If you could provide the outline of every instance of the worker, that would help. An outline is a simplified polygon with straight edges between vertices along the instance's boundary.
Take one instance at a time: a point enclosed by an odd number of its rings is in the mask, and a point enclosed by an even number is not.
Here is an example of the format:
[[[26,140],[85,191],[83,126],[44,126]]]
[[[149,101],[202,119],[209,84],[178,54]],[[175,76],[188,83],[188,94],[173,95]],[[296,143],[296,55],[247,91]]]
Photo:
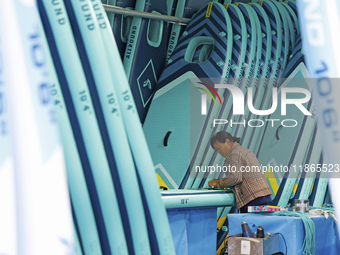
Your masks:
[[[258,160],[253,152],[239,144],[241,138],[234,137],[229,133],[224,131],[220,131],[213,136],[210,141],[212,148],[225,158],[225,164],[228,170],[225,177],[221,179],[214,179],[208,182],[210,187],[225,188],[230,188],[233,192],[235,196],[237,206],[241,213],[247,212],[247,206],[267,205],[272,203],[271,195],[272,194],[267,182],[262,171]]]

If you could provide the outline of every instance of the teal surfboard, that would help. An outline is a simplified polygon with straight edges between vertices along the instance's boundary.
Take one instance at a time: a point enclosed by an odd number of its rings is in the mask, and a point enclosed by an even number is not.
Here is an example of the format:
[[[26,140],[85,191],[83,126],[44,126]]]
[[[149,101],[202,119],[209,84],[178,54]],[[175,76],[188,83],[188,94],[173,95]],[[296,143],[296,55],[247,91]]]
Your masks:
[[[62,11],[62,15],[63,22],[54,21],[51,25],[51,30],[49,36],[47,37],[56,70],[65,102],[68,109],[68,113],[77,118],[79,122],[78,128],[81,132],[73,134],[81,135],[83,142],[83,151],[78,149],[82,159],[88,156],[89,166],[83,169],[90,194],[97,193],[96,197],[91,195],[91,200],[99,234],[101,247],[103,253],[117,251],[127,254],[127,249],[124,232],[112,179],[97,121],[83,68],[80,61],[75,42],[68,16],[75,19],[75,15],[68,15],[64,3],[60,2],[59,7]],[[92,7],[88,2],[88,8]],[[75,38],[80,39],[76,34]],[[65,5],[70,3],[65,1]],[[78,123],[72,123],[73,126]],[[68,60],[72,58],[72,62]]]
[[[269,19],[271,25],[272,35],[272,54],[274,55],[274,59],[273,66],[269,75],[269,78],[264,80],[263,88],[261,91],[261,95],[257,97],[255,105],[254,104],[255,109],[267,109],[270,104],[271,100],[273,87],[276,87],[278,82],[279,74],[281,71],[283,61],[285,53],[285,48],[282,43],[283,37],[283,29],[282,25],[281,18],[275,6],[272,2],[268,1],[262,1],[262,7],[265,11]],[[256,156],[259,144],[258,139],[261,139],[264,129],[262,128],[251,128],[250,132],[246,132],[246,134],[242,142],[242,145],[249,148]],[[256,116],[255,117],[253,113],[249,119],[260,119],[263,121],[264,116]]]
[[[308,199],[311,193],[315,180],[316,174],[322,171],[325,171],[320,163],[321,154],[322,148],[320,136],[316,125],[314,131],[312,140],[308,149],[308,153],[306,159],[303,164],[304,164],[306,170],[302,171],[301,175],[297,181],[292,194],[292,198],[290,200],[290,204],[294,204],[294,200],[298,198],[301,199]]]
[[[174,14],[174,16],[178,17],[187,18],[192,18],[193,15],[201,8],[205,5],[211,1],[209,0],[199,0],[201,1],[193,0],[178,0],[177,3]],[[171,28],[168,45],[167,52],[166,60],[167,62],[170,58],[176,46],[179,39],[185,28],[185,26],[177,24],[173,24]]]
[[[198,207],[216,207],[227,206],[227,205],[231,206],[235,204],[235,199],[234,195],[232,191],[214,190],[197,190],[171,190],[161,191],[163,201],[167,209],[195,208]],[[184,199],[187,203],[182,203]]]
[[[312,192],[309,198],[310,200],[310,204],[315,207],[320,207],[324,204],[326,192],[330,182],[329,175],[328,170],[329,172],[329,167],[325,162],[324,160],[324,156],[322,154],[319,162],[322,166],[325,163],[327,168],[328,172],[320,172],[316,174],[315,180],[313,184]]]
[[[237,79],[237,82],[245,95],[247,90],[250,85],[251,79],[253,76],[254,72],[258,72],[258,70],[254,70],[256,60],[257,46],[257,30],[260,30],[259,23],[256,23],[254,15],[253,10],[250,6],[241,3],[236,5],[242,13],[245,21],[247,34],[246,49],[245,59],[244,64],[246,67],[244,73],[244,77]],[[212,155],[207,153],[204,159],[199,166],[212,166],[216,164],[223,165],[224,158],[213,151],[209,142],[205,146],[214,153]],[[223,111],[220,116],[223,116],[224,118],[232,120],[233,122],[237,122],[239,117],[238,115],[233,116],[231,113],[231,108],[226,107],[221,110]],[[198,188],[201,184],[203,176],[207,174],[204,173],[199,173],[196,177],[194,182],[191,188]],[[225,130],[233,135],[236,133],[237,126],[225,125],[223,130]],[[219,130],[220,126],[216,128]]]
[[[280,15],[282,24],[283,39],[282,46],[284,49],[284,55],[282,61],[281,70],[280,68],[279,78],[281,77],[286,67],[288,60],[288,58],[291,53],[293,48],[292,47],[295,43],[295,34],[293,26],[289,16],[286,9],[282,6],[282,4],[276,1],[270,0],[264,0],[266,1],[270,1],[274,4],[278,11]]]
[[[263,41],[262,49],[265,49],[265,52],[263,52],[261,61],[264,66],[258,82],[257,90],[251,93],[253,93],[254,106],[257,110],[259,106],[260,107],[269,79],[275,69],[274,64],[276,57],[276,34],[275,27],[271,25],[272,20],[270,20],[267,14],[262,6],[252,2],[251,6],[256,12],[260,21],[262,32],[262,43]],[[247,126],[243,129],[241,125],[236,136],[241,138],[241,144],[245,147],[249,147],[250,138],[253,131],[253,129]],[[246,110],[247,120],[255,117],[250,113],[248,115],[249,109],[247,106]],[[272,46],[273,42],[275,44]]]
[[[230,50],[233,41],[230,37],[231,33],[230,18],[224,6],[218,3],[209,3],[209,5],[202,8],[187,27],[179,41],[169,63],[164,70],[161,76],[157,91],[154,98],[144,126],[144,130],[155,166],[157,172],[169,188],[178,188],[181,184],[185,185],[185,179],[189,178],[190,170],[189,165],[201,132],[206,119],[200,112],[201,94],[200,89],[210,89],[213,85],[209,79],[199,80],[200,77],[226,77],[230,70],[231,54]],[[194,125],[190,125],[190,119],[192,120]],[[221,29],[228,32],[221,33]],[[194,79],[192,84],[189,79]],[[169,112],[165,117],[164,112]]]
[[[157,181],[155,174],[151,157],[144,135],[142,128],[139,121],[138,114],[126,76],[121,75],[124,71],[123,64],[116,59],[119,59],[119,51],[115,45],[113,36],[106,36],[105,33],[111,35],[105,30],[101,30],[105,45],[113,45],[113,47],[105,47],[113,80],[114,87],[117,93],[117,97],[129,142],[137,172],[138,180],[143,202],[151,245],[152,254],[166,254],[170,255],[174,254],[174,250],[170,228],[165,209],[162,202]]]
[[[83,252],[81,244],[79,240],[78,234],[77,233],[75,229],[74,233],[75,245],[74,250],[74,254],[77,255],[83,255]]]
[[[288,13],[289,14],[292,21],[295,33],[295,36],[297,40],[300,35],[300,26],[298,18],[296,13],[289,3],[290,2],[286,1],[281,4],[287,9]],[[293,45],[293,49],[295,46],[296,45]]]
[[[83,43],[77,43],[78,51],[82,52],[87,57],[82,58],[82,64],[86,74],[87,80],[99,126],[116,193],[130,255],[138,251],[147,254],[151,252],[149,246],[149,242],[144,212],[140,193],[133,161],[119,107],[113,80],[110,69],[105,48],[110,46],[108,43],[104,46],[104,41],[110,34],[105,33],[104,29],[109,29],[109,23],[105,16],[105,12],[99,1],[91,1],[97,22],[93,30],[88,30],[86,21],[81,18],[80,7],[73,5],[73,9],[77,17],[78,26],[72,25],[74,34],[81,37]]]
[[[51,92],[57,115],[64,151],[66,168],[71,200],[73,205],[74,217],[77,222],[79,232],[78,235],[84,251],[87,254],[102,254],[94,213],[92,208],[91,199],[89,192],[92,190],[87,188],[86,178],[85,174],[90,168],[87,157],[78,152],[84,149],[81,145],[84,141],[75,134],[82,132],[76,127],[76,117],[72,116],[71,111],[67,106],[56,74],[52,62],[52,58],[48,52],[47,61],[50,67],[51,85]],[[51,29],[51,23],[58,22],[59,16],[55,14],[54,10],[55,6],[51,2],[44,0],[42,1],[38,0],[38,7],[46,35],[50,37]],[[72,127],[72,121],[73,123],[73,130]]]
[[[292,53],[289,57],[289,61],[285,70],[282,77],[282,80],[290,76],[290,75],[297,67],[302,61],[303,63],[305,62],[303,49],[302,46],[302,40],[300,36],[297,40],[295,48]]]
[[[283,185],[280,185],[277,195],[273,202],[280,206],[287,206],[288,202],[290,198],[296,183],[298,179],[301,174],[300,170],[302,165],[306,158],[306,151],[308,152],[307,148],[310,146],[312,134],[315,127],[315,120],[312,115],[312,117],[308,116],[306,119],[305,126],[303,130],[302,134],[300,138],[300,143],[299,143],[293,158],[289,164],[289,166],[293,166],[297,170],[292,171],[284,176],[285,177],[282,182]],[[311,109],[314,109],[313,103],[312,101]]]
[[[262,43],[261,47],[257,46],[257,52],[261,54],[261,58],[259,59],[257,58],[258,63],[256,63],[255,67],[255,71],[260,65],[260,73],[254,73],[254,77],[251,85],[255,90],[254,95],[254,100],[256,103],[257,97],[261,95],[260,90],[264,91],[263,86],[260,84],[265,84],[271,70],[275,57],[271,49],[272,41],[271,28],[269,20],[267,15],[262,7],[258,4],[252,3],[251,5],[255,12],[258,19],[254,19],[260,23],[261,29],[260,31],[257,31],[257,36],[262,37],[256,40]],[[220,172],[215,174],[210,174],[209,178],[207,178],[203,187],[208,189],[208,183],[210,180],[220,178]],[[243,140],[244,132],[246,132],[248,128],[243,128],[242,125],[238,127],[236,136],[241,138],[241,142]],[[247,120],[249,119],[249,110],[246,106],[244,118]]]
[[[252,14],[254,16],[254,20],[256,25],[256,58],[253,75],[251,77],[250,85],[253,89],[253,91],[257,91],[260,80],[260,77],[264,76],[267,72],[269,67],[269,63],[271,42],[267,45],[268,38],[267,34],[269,31],[264,28],[267,28],[266,24],[261,25],[260,18],[259,16],[261,16],[263,22],[263,15],[259,14],[255,11],[254,7],[248,6],[249,10]],[[243,125],[239,125],[235,131],[234,135],[241,138],[243,135],[245,128]],[[245,113],[243,116],[244,119],[248,121],[250,112],[246,104],[245,106]],[[252,95],[254,101],[255,100],[254,96],[256,93]],[[270,26],[268,21],[267,25]],[[264,48],[265,44],[267,46]],[[266,48],[269,47],[269,49]]]
[[[139,115],[141,123],[144,123],[144,120],[154,94],[157,83],[166,61],[166,53],[168,41],[168,27],[165,21],[152,19],[143,19],[139,17],[134,17],[131,24],[131,30],[128,38],[128,42],[123,59],[124,66]],[[167,13],[167,5],[165,1],[153,0],[136,0],[136,10],[138,11],[166,15]]]
[[[128,16],[117,14],[111,12],[107,12],[107,16],[113,33],[115,38],[115,41],[119,50],[122,59],[123,59],[126,46],[128,41],[128,37],[131,29],[132,17],[133,16]],[[108,5],[120,7],[132,10],[134,10],[135,6],[135,0],[108,0],[106,4]]]
[[[198,174],[199,175],[204,175],[204,171],[195,171],[202,166],[207,167],[203,163],[204,159],[212,157],[214,151],[208,146],[211,135],[218,130],[218,127],[213,127],[212,123],[215,118],[220,119],[226,110],[227,111],[226,116],[232,104],[232,100],[228,100],[230,95],[228,90],[220,89],[218,91],[219,96],[223,99],[223,103],[217,104],[210,104],[210,108],[205,121],[205,124],[198,139],[197,146],[191,145],[191,147],[195,149],[190,165],[190,177],[183,180],[181,186],[187,189],[191,188]],[[234,84],[239,87],[242,85],[242,77],[244,77],[246,64],[245,63],[247,52],[248,41],[246,23],[242,13],[236,5],[225,5],[231,22],[233,34],[233,44],[229,75],[225,78],[231,78],[222,80],[221,83],[229,83]],[[218,81],[214,83],[220,83]],[[207,77],[212,77],[211,75]]]
[[[313,122],[314,118],[307,117],[309,121],[304,120],[306,118],[302,112],[297,109],[293,109],[294,105],[287,105],[287,115],[283,118],[288,119],[294,119],[298,124],[294,127],[284,127],[279,121],[275,124],[267,124],[266,130],[262,139],[258,156],[259,162],[264,166],[268,167],[267,171],[265,175],[273,193],[273,199],[275,195],[278,200],[280,197],[280,190],[282,190],[281,181],[284,186],[286,181],[283,176],[288,176],[288,170],[291,170],[291,174],[300,172],[299,166],[302,165],[306,153],[302,148],[308,147],[314,128],[315,121]],[[303,77],[308,77],[308,73],[302,62],[301,65],[293,72],[291,76],[294,79],[287,79],[280,88],[289,87],[300,87],[310,90],[308,83],[304,79]],[[282,119],[281,112],[281,108],[278,102],[278,109],[271,115],[271,119]],[[313,107],[311,103],[308,107],[313,113]],[[297,141],[297,144],[292,143],[292,141]],[[293,107],[289,111],[288,107]],[[299,158],[296,156],[299,152]],[[289,95],[293,97],[295,95]]]

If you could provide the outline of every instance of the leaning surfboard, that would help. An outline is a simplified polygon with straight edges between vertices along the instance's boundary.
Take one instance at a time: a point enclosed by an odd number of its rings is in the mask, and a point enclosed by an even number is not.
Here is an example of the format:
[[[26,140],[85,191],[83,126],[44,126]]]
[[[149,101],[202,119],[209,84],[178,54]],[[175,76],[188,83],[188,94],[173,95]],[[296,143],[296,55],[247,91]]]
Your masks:
[[[261,30],[257,32],[258,37],[257,41],[263,46],[257,45],[257,52],[260,52],[261,56],[259,59],[257,56],[257,61],[260,62],[255,64],[255,70],[259,70],[259,73],[254,72],[254,77],[250,86],[256,89],[255,90],[253,97],[254,102],[261,102],[264,90],[264,84],[266,84],[267,79],[269,76],[274,62],[275,56],[272,51],[272,34],[270,22],[266,13],[262,7],[259,4],[253,3],[251,5],[252,9],[256,12],[258,19],[254,19],[260,23]],[[247,129],[248,128],[241,126],[238,127],[236,136],[241,138],[241,145]],[[203,187],[208,189],[208,181],[219,178],[221,177],[221,173],[216,173],[214,174],[210,174],[206,180]],[[248,107],[246,107],[244,117],[247,121],[249,119],[251,114]]]
[[[174,15],[175,16],[177,17],[190,18],[200,9],[205,5],[211,1],[209,0],[199,0],[201,1],[193,0],[178,0],[177,2],[176,9]],[[179,39],[185,28],[185,27],[179,24],[173,24],[171,28],[171,29],[168,46],[167,53],[166,61],[168,61],[170,58],[176,46]]]
[[[83,69],[85,70],[88,85],[92,99],[104,146],[115,190],[129,250],[129,254],[133,254],[139,251],[147,254],[151,252],[150,249],[144,212],[140,192],[133,161],[119,107],[116,96],[113,79],[110,69],[105,48],[111,45],[104,45],[104,40],[109,34],[105,33],[109,27],[108,21],[105,17],[105,12],[98,0],[91,1],[94,12],[93,18],[97,18],[93,28],[89,30],[85,21],[79,11],[79,6],[73,4],[73,10],[76,15],[78,25],[72,23],[73,33],[78,36],[77,45],[78,51],[82,52],[81,56]]]
[[[171,255],[175,253],[169,224],[164,206],[162,202],[155,174],[151,157],[141,125],[135,124],[140,122],[137,111],[126,76],[122,74],[124,70],[122,62],[118,61],[119,57],[119,53],[111,33],[102,26],[101,35],[104,41],[105,50],[109,63],[110,71],[113,81],[113,85],[115,89],[118,103],[122,112],[121,114],[125,128],[136,169],[140,191],[141,192],[150,243],[152,254]],[[103,14],[104,11],[99,4],[99,8]]]
[[[184,32],[168,64],[162,74],[157,89],[144,125],[144,131],[157,172],[169,188],[178,188],[188,172],[192,152],[190,148],[196,148],[198,137],[202,129],[205,118],[200,111],[201,93],[189,80],[196,77],[196,85],[204,90],[211,89],[211,84],[207,86],[200,84],[198,78],[205,77],[226,77],[229,73],[231,60],[232,34],[230,23],[230,18],[224,6],[218,3],[211,3],[199,10]]]
[[[72,34],[71,24],[69,17],[75,22],[75,15],[68,15],[68,11],[72,13],[71,4],[69,1],[65,1],[65,5],[61,0],[58,6],[61,10],[63,22],[58,22],[59,19],[49,19],[51,27],[45,26],[49,46],[60,84],[61,91],[65,100],[66,107],[70,116],[71,123],[76,140],[79,153],[81,157],[88,190],[91,196],[91,200],[100,240],[101,249],[103,253],[118,251],[127,253],[127,249],[124,232],[110,171],[96,118],[92,101],[85,76],[75,42],[75,37],[79,40],[81,39],[80,35]],[[86,5],[90,8],[90,2]],[[65,6],[68,5],[69,11]],[[72,62],[68,60],[72,58]]]
[[[234,8],[238,8],[242,15],[244,19],[247,35],[247,40],[244,40],[244,44],[240,47],[246,49],[244,64],[245,65],[243,77],[238,77],[232,82],[237,86],[239,86],[245,95],[247,90],[250,85],[251,79],[254,73],[259,71],[254,69],[255,64],[256,60],[257,50],[257,31],[260,31],[260,27],[259,23],[255,22],[255,15],[254,11],[250,6],[245,4],[239,3],[240,4],[230,5],[229,4],[228,9]],[[224,158],[211,148],[210,143],[208,142],[200,146],[206,147],[205,148],[206,153],[200,161],[199,166],[213,166],[217,163],[223,162]],[[218,118],[232,119],[233,122],[237,122],[239,117],[238,115],[232,115],[231,106],[230,108],[227,103],[224,108],[222,107]],[[214,133],[219,130],[225,130],[233,135],[235,134],[237,126],[229,125],[216,125],[214,130],[212,131],[214,135]],[[201,173],[199,172],[195,178],[195,180],[191,187],[194,188],[198,188],[201,184],[204,175],[208,175],[205,173]],[[230,102],[232,100],[225,97],[222,99]],[[202,132],[206,132],[204,129]]]
[[[123,60],[125,70],[138,111],[141,123],[144,123],[145,117],[150,105],[151,100],[154,94],[156,85],[165,63],[168,38],[168,26],[164,21],[152,19],[143,19],[139,17],[134,17],[131,24],[131,30],[128,39],[128,43],[125,52]],[[167,5],[165,1],[153,0],[136,0],[136,11],[148,12],[154,14],[158,14],[167,15]]]
[[[224,114],[228,114],[232,101],[229,100],[230,94],[228,90],[222,89],[217,90],[219,97],[223,99],[223,104],[221,100],[219,104],[210,104],[205,122],[192,157],[191,156],[190,167],[187,174],[182,182],[181,187],[187,188],[191,188],[193,183],[197,176],[205,172],[200,169],[201,163],[207,156],[210,157],[213,153],[212,149],[208,146],[210,138],[213,132],[218,128],[212,125],[215,118],[219,119]],[[214,80],[215,83],[231,83],[238,87],[241,87],[241,78],[244,76],[246,64],[245,62],[247,53],[248,41],[246,23],[242,13],[237,6],[229,4],[225,4],[231,23],[233,34],[232,38],[233,40],[233,46],[230,52],[232,54],[230,71],[227,79],[221,81]],[[205,164],[204,168],[208,168]]]
[[[283,61],[285,54],[285,48],[283,44],[284,33],[281,18],[278,11],[274,4],[270,1],[261,1],[260,4],[266,13],[269,19],[271,27],[272,33],[272,53],[274,57],[273,65],[270,73],[268,79],[263,79],[263,83],[258,92],[261,92],[261,95],[258,95],[255,104],[256,109],[268,109],[271,99],[272,91],[274,86],[277,86],[279,75],[282,70]],[[257,141],[262,138],[263,133],[263,129],[259,128],[250,128],[248,127],[242,143],[243,146],[248,148],[256,154],[257,154],[258,147],[259,143]],[[255,114],[251,114],[249,119],[256,119],[265,118],[262,116],[256,116]]]
[[[129,32],[130,34],[132,20],[132,16],[128,16],[116,14],[111,12],[107,12],[107,16],[115,38],[115,41],[119,50],[122,60],[124,55],[124,54],[128,40]],[[135,7],[135,0],[119,0],[121,1],[113,0],[108,0],[107,3],[109,5],[120,7],[133,10]]]

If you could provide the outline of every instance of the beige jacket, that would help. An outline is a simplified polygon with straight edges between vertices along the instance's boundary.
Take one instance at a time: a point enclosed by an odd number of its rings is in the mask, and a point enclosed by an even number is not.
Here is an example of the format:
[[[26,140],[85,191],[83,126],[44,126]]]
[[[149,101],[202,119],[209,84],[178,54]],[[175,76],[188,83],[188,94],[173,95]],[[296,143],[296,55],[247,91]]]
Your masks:
[[[272,194],[267,182],[260,168],[258,160],[252,151],[236,143],[234,143],[225,161],[225,171],[226,177],[218,180],[217,184],[219,188],[231,188],[231,189],[235,195],[237,206],[239,209],[251,201],[259,197],[270,195]]]

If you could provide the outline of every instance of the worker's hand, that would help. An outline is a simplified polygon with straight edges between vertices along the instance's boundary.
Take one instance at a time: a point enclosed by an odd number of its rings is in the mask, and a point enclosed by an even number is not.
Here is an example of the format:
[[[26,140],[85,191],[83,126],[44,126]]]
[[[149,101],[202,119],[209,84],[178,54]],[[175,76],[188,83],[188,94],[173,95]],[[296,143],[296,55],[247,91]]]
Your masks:
[[[217,187],[217,185],[218,179],[214,179],[210,181],[209,180],[208,185],[211,187]]]

